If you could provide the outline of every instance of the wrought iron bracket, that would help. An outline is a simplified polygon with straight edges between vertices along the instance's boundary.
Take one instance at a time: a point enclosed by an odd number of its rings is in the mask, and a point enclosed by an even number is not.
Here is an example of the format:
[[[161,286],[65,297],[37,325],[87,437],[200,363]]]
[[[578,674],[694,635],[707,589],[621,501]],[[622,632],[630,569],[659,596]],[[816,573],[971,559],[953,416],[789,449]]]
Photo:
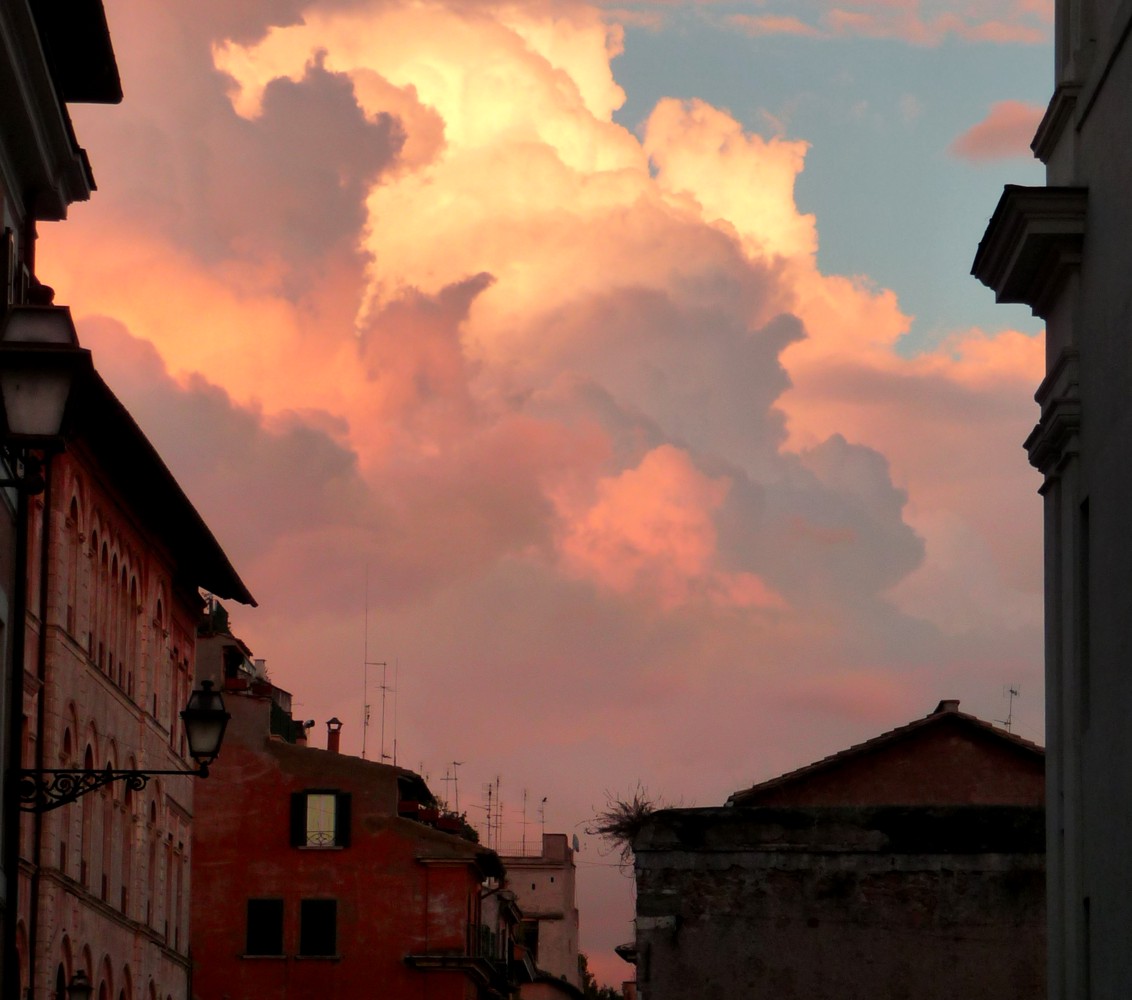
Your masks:
[[[176,775],[202,777],[208,777],[208,766],[202,762],[198,770],[131,770],[106,768],[101,770],[61,769],[19,770],[18,775],[21,812],[47,812],[73,802],[83,795],[96,791],[116,781],[124,781],[128,790],[141,792],[153,776]]]

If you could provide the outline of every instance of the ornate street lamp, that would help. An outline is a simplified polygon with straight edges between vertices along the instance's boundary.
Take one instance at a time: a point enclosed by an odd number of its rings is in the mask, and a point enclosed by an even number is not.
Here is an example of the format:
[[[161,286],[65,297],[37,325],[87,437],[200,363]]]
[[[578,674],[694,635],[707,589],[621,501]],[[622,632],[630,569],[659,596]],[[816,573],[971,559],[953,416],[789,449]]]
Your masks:
[[[90,352],[80,347],[70,312],[66,307],[21,305],[8,308],[0,336],[0,435],[13,478],[0,480],[0,486],[15,487],[25,496],[39,494],[43,489],[42,460],[37,452],[49,454],[62,449],[64,421],[72,388],[76,381],[92,370]]]
[[[27,606],[27,556],[29,525],[29,498],[45,490],[44,460],[63,447],[64,422],[73,385],[92,369],[90,354],[80,347],[69,310],[63,307],[15,305],[4,311],[0,333],[0,476],[0,488],[15,490],[14,549],[10,619],[14,626],[9,649],[6,775],[3,800],[3,868],[7,883],[4,943],[3,995],[16,996],[20,987],[16,924],[19,890],[20,826],[19,769],[21,765]]]
[[[66,989],[67,1000],[90,1000],[93,994],[93,988],[87,975],[84,970],[78,970],[74,974]]]
[[[208,776],[209,767],[218,755],[230,714],[226,711],[221,694],[213,689],[213,681],[205,680],[200,688],[192,692],[187,706],[180,714],[185,726],[190,755],[198,764],[197,769],[113,769],[108,766],[102,769],[20,769],[19,774],[19,809],[30,812],[47,812],[72,802],[115,781],[124,781],[128,789],[139,791],[145,788],[152,777],[169,775]]]
[[[180,714],[185,726],[190,755],[198,764],[199,777],[208,777],[209,767],[218,756],[230,715],[226,710],[220,691],[213,691],[213,681],[205,680],[200,688],[193,692],[185,709]]]

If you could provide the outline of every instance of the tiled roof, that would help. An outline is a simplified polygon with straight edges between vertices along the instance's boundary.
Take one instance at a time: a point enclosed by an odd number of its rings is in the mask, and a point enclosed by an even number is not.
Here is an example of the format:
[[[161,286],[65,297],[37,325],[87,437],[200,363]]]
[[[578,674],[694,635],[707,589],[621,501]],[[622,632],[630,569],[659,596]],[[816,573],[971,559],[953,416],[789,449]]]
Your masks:
[[[803,780],[817,773],[891,745],[914,733],[935,725],[959,723],[990,735],[1024,752],[1043,758],[1046,752],[1041,746],[971,715],[958,711],[959,700],[942,700],[934,711],[921,718],[792,771],[733,793],[728,800],[728,805],[740,805],[745,798]]]

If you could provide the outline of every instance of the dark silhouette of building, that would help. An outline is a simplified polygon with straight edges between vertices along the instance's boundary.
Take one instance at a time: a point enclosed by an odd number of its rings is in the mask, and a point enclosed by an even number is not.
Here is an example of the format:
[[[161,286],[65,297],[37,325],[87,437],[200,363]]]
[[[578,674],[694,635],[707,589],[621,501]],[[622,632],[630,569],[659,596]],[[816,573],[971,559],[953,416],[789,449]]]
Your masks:
[[[929,716],[801,769],[733,794],[725,808],[659,810],[650,816],[632,842],[637,883],[636,942],[623,952],[636,962],[640,1000],[696,1000],[704,996],[774,997],[778,1000],[865,1000],[905,996],[933,1000],[973,997],[1031,1000],[1044,990],[1044,822],[1041,748],[957,711],[959,702],[945,701]]]

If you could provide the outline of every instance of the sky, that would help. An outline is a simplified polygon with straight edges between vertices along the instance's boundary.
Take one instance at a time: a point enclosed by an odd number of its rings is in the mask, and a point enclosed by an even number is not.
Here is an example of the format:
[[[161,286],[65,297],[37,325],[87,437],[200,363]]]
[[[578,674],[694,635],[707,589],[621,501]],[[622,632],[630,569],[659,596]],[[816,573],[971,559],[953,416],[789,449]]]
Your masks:
[[[730,793],[925,715],[944,697],[986,720],[1012,719],[1015,733],[1042,741],[1041,508],[1021,443],[1038,416],[1032,397],[1043,370],[1042,325],[1023,308],[998,306],[968,270],[1003,184],[1042,182],[1028,145],[1052,87],[1049,0],[803,0],[496,3],[492,0],[199,0],[191,5],[105,0],[126,96],[121,106],[71,108],[99,187],[64,223],[42,226],[37,271],[72,311],[98,368],[157,447],[257,598],[258,609],[229,606],[233,626],[324,740],[326,718],[343,719],[343,750],[366,752],[418,770],[484,831],[484,788],[498,780],[504,849],[544,830],[578,835],[581,942],[601,980],[617,983],[629,972],[611,947],[632,937],[632,883],[607,846],[585,832],[589,817],[639,784],[667,804],[721,805]]]

